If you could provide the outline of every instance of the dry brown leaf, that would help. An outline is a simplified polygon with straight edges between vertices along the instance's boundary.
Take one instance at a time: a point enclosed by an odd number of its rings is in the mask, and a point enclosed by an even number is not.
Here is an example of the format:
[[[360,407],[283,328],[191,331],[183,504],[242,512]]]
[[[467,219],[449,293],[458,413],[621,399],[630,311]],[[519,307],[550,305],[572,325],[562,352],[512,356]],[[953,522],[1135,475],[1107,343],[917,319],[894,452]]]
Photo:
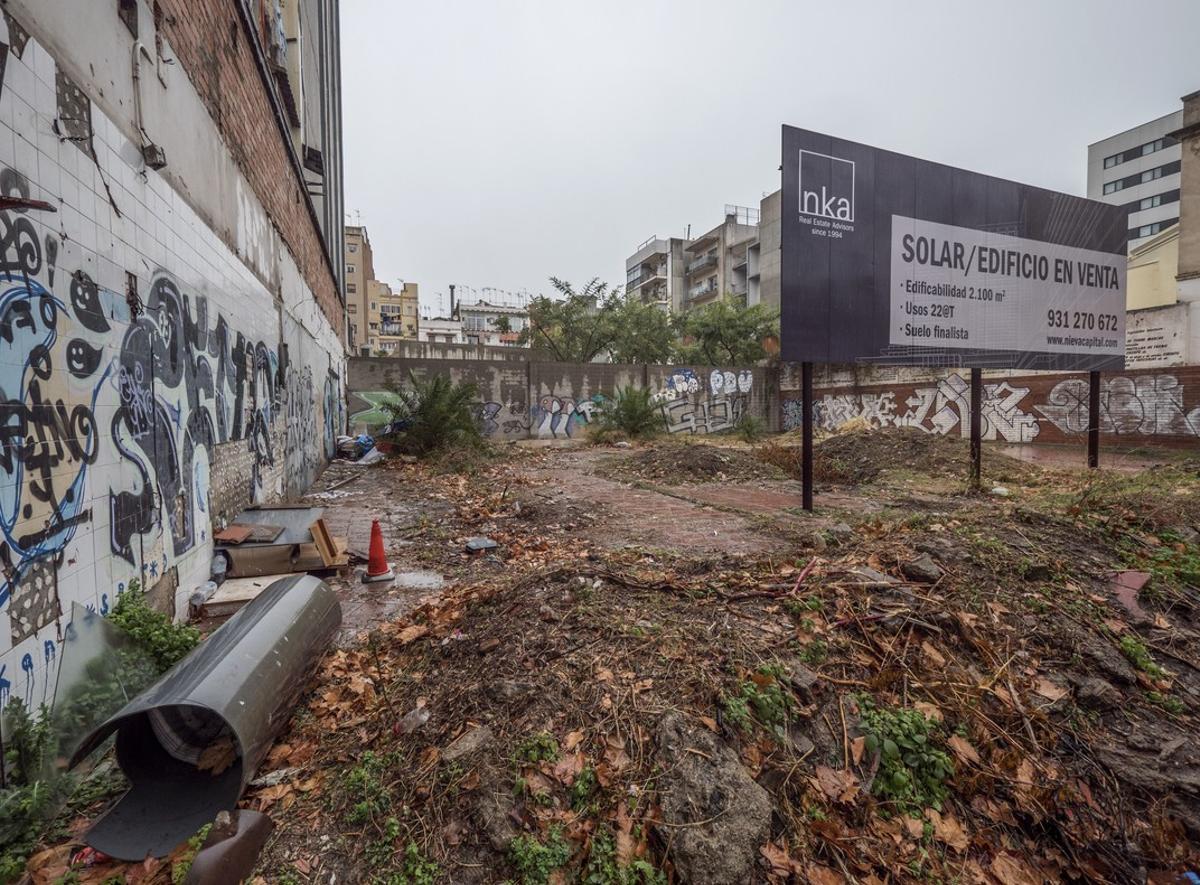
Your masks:
[[[992,861],[990,868],[991,872],[1005,885],[1041,885],[1043,879],[1036,871],[1021,859],[1006,852],[1000,852]]]
[[[581,743],[584,737],[584,732],[580,730],[576,730],[567,734],[563,742],[563,749],[569,753],[574,751],[577,746]]]
[[[227,736],[219,739],[205,748],[202,752],[196,765],[198,770],[208,772],[215,776],[229,768],[237,758],[237,750],[231,738]]]
[[[953,735],[947,739],[947,744],[955,755],[960,761],[976,765],[981,765],[982,761],[974,747],[964,738],[958,735]]]
[[[698,717],[702,724],[707,728],[714,733],[719,733],[719,726],[715,719],[711,717],[702,715]]]
[[[768,842],[760,847],[760,853],[768,865],[768,875],[783,881],[787,881],[794,871],[800,872],[786,848],[778,846],[773,842]]]
[[[1044,677],[1039,677],[1034,684],[1034,691],[1039,695],[1051,701],[1057,701],[1063,698],[1069,693],[1068,689],[1059,685]]]
[[[804,874],[811,885],[843,885],[846,881],[843,875],[827,867],[817,864],[808,864],[804,869]]]
[[[935,705],[929,702],[922,701],[918,701],[913,704],[914,708],[920,712],[928,719],[938,722],[943,721],[944,717],[942,711]]]
[[[428,625],[420,624],[422,625],[411,625],[402,629],[399,633],[397,638],[400,645],[405,645],[427,634],[429,630]]]
[[[817,766],[815,770],[814,785],[832,801],[841,802],[848,802],[852,800],[858,791],[859,783],[858,779],[850,770],[835,770],[827,766]]]
[[[951,813],[942,814],[933,809],[928,809],[926,815],[933,825],[934,829],[934,838],[958,852],[964,852],[969,844],[969,837],[955,817]]]
[[[631,760],[626,752],[624,739],[615,732],[606,737],[606,748],[604,754],[604,760],[614,773],[618,773],[628,766]]]
[[[927,662],[932,668],[940,669],[946,666],[946,658],[927,640],[922,643],[921,648]]]
[[[861,736],[854,739],[851,743],[851,755],[855,765],[860,764],[864,754],[866,738]]]
[[[584,769],[584,757],[581,752],[570,754],[563,754],[554,764],[552,770],[553,776],[561,783],[569,787],[574,783],[576,777]]]

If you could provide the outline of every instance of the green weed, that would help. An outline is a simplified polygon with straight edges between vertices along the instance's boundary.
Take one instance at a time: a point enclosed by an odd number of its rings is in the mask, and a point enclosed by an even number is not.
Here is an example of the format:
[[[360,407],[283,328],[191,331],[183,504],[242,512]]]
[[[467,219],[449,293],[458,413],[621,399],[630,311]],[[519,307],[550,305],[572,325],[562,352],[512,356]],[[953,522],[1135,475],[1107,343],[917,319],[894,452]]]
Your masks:
[[[562,836],[560,828],[552,827],[547,836],[547,841],[543,843],[531,835],[518,836],[509,843],[508,849],[509,859],[516,871],[522,885],[547,885],[552,873],[567,863],[572,853],[570,846]]]
[[[609,832],[599,832],[593,838],[586,864],[578,881],[585,885],[667,885],[667,877],[646,860],[636,859],[626,865],[619,864],[614,841]]]
[[[940,810],[948,792],[946,781],[955,771],[949,756],[934,744],[941,742],[938,725],[917,710],[878,708],[867,698],[862,698],[862,727],[866,733],[866,750],[879,753],[880,765],[872,786],[875,795],[896,803],[904,810],[915,810],[930,807]]]
[[[1127,634],[1121,638],[1120,643],[1121,650],[1125,656],[1135,668],[1156,679],[1164,677],[1165,673],[1161,667],[1153,661],[1147,648],[1143,642],[1135,636]]]
[[[542,762],[553,762],[559,759],[559,747],[555,738],[548,733],[543,732],[528,738],[519,745],[516,751],[517,761],[534,764]]]

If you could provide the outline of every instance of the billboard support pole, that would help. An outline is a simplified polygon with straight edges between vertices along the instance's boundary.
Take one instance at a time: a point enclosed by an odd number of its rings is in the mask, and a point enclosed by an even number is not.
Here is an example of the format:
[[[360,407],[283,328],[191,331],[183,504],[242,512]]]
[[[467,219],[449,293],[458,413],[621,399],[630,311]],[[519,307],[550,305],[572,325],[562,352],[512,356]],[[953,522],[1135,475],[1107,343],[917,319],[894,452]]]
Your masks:
[[[981,485],[982,471],[982,401],[983,396],[982,377],[982,370],[978,367],[971,367],[970,374],[970,483],[973,489],[979,489]]]
[[[813,512],[813,399],[812,388],[813,362],[801,362],[802,384],[802,506],[804,511]]]
[[[1100,371],[1089,371],[1088,441],[1088,468],[1093,469],[1099,468],[1100,418]]]

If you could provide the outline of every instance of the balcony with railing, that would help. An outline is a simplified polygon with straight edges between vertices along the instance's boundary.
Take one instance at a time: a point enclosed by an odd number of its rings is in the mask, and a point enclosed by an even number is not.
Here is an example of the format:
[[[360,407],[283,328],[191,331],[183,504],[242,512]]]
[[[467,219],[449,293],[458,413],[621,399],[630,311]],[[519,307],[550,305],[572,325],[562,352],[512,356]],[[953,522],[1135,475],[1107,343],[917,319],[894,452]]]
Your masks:
[[[653,282],[665,280],[667,275],[665,264],[655,267],[648,267],[644,266],[638,269],[639,273],[631,274],[627,277],[626,289],[631,292],[635,289]]]
[[[694,301],[703,299],[715,294],[718,290],[717,279],[714,277],[705,282],[688,290],[688,301]]]
[[[687,265],[686,271],[688,275],[691,275],[717,265],[718,260],[717,253],[714,251],[694,260]]]

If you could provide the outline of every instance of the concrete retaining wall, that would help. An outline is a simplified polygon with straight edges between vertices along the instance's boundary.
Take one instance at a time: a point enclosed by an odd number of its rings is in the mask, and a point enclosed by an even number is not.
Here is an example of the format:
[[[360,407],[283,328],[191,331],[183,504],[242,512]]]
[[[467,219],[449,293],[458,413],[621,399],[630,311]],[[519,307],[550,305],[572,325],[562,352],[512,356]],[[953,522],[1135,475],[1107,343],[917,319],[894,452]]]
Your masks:
[[[772,430],[778,427],[778,384],[775,370],[758,367],[705,367],[440,359],[350,358],[347,387],[351,425],[355,432],[384,424],[388,417],[381,407],[391,389],[408,383],[408,379],[441,372],[456,381],[469,381],[480,389],[479,415],[485,434],[494,439],[569,438],[583,434],[599,408],[619,388],[629,386],[650,388],[662,415],[664,429],[671,433],[706,434],[731,430],[744,413],[756,417]]]

